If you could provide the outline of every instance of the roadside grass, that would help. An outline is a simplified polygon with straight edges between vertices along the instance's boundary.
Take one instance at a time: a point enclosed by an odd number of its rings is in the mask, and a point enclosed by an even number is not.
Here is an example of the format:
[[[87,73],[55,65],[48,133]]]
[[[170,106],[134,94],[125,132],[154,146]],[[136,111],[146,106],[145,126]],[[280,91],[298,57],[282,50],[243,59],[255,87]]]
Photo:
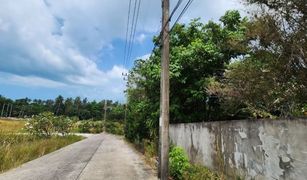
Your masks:
[[[0,131],[5,132],[22,132],[23,130],[24,124],[25,126],[26,121],[22,120],[10,120],[0,119]]]
[[[23,129],[25,121],[0,120],[0,174],[10,169],[18,166],[24,163],[37,158],[54,151],[59,149],[63,147],[83,139],[83,137],[73,135],[65,136],[53,136],[49,138],[42,138],[27,134],[23,133]]]

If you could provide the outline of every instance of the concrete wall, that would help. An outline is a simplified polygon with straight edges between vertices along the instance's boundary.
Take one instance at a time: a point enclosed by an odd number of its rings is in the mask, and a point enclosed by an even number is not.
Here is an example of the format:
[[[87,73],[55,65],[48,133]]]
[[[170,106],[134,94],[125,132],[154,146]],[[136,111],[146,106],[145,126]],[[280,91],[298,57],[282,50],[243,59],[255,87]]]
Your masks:
[[[295,120],[256,120],[234,121],[211,122],[201,123],[179,124],[172,124],[170,127],[170,138],[173,143],[184,148],[188,154],[192,162],[201,164],[215,170],[224,172],[230,179],[234,179],[238,176],[244,179],[253,179],[257,180],[268,179],[282,179],[307,180],[307,120],[299,119]]]

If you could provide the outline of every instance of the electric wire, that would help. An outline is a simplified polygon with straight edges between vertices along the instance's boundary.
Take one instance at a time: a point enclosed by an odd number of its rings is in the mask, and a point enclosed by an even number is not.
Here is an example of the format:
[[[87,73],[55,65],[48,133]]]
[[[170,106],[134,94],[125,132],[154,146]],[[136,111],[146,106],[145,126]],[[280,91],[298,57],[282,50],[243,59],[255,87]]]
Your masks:
[[[141,3],[141,0],[138,0],[138,4],[136,18],[134,26],[132,39],[131,44],[130,50],[128,56],[128,60],[130,60],[132,55],[133,49],[133,45],[136,33],[136,31],[138,23],[139,16]]]
[[[165,38],[161,41],[161,45],[165,40],[171,33],[175,27],[176,25],[182,17],[186,12],[188,8],[189,8],[193,1],[194,0],[189,0],[186,4],[185,6],[179,15],[176,20],[173,24],[173,25],[170,29],[168,33],[167,33]]]
[[[131,8],[131,4],[132,0],[129,0],[129,4],[128,15],[127,25],[126,32],[125,44],[124,55],[124,63],[125,65],[127,50],[128,38],[129,30],[130,18]]]
[[[133,16],[132,19],[131,27],[128,43],[128,50],[126,56],[125,62],[124,63],[124,67],[126,67],[128,59],[129,59],[130,50],[133,42],[132,43],[133,31],[135,22],[136,12],[137,4],[138,0],[134,0]]]
[[[165,23],[164,27],[160,33],[158,37],[158,42],[159,40],[161,45],[162,44],[164,40],[165,42],[166,37],[170,35],[170,34],[173,30],[175,26],[186,12],[188,8],[189,8],[193,1],[194,0],[188,0],[188,1],[184,7],[175,21],[173,25],[169,31],[166,36],[163,40],[162,42],[162,34],[165,29],[165,27],[171,20],[171,19],[175,12],[179,7],[182,2],[179,2],[182,0],[179,0],[177,3],[177,4],[172,12],[170,17],[166,23]],[[157,42],[153,48],[152,53],[154,52],[154,51],[157,47],[159,43],[158,44]],[[178,4],[178,8],[177,6]]]

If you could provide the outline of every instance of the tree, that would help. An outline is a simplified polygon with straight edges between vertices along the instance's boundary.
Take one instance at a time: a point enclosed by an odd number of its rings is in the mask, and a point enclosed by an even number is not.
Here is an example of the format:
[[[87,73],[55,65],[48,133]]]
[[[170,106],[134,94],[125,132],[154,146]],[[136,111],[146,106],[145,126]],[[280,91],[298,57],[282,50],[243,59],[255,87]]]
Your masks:
[[[64,98],[60,95],[55,99],[54,110],[54,114],[57,115],[63,115],[64,111],[64,105],[63,101],[64,103]]]
[[[171,87],[170,92],[170,119],[172,123],[202,121],[207,120],[208,106],[206,103],[208,95],[206,89],[209,77],[221,77],[231,59],[245,54],[247,43],[248,42],[245,38],[247,19],[241,17],[238,11],[229,11],[220,19],[221,24],[216,23],[211,21],[206,24],[201,23],[199,19],[192,20],[189,25],[177,24],[170,35],[170,83]],[[148,138],[153,139],[157,136],[159,112],[160,86],[160,61],[161,49],[159,40],[154,37],[154,41],[158,48],[154,49],[152,56],[147,60],[137,60],[133,68],[129,73],[129,79],[127,92],[129,112],[126,128],[127,136],[136,139]],[[215,116],[211,115],[211,120],[221,118],[221,116]]]
[[[307,60],[306,56],[307,52],[307,23],[306,19],[307,8],[305,0],[282,0],[278,1],[264,0],[245,0],[249,3],[258,6],[258,11],[254,12],[254,16],[248,28],[247,38],[250,40],[249,45],[250,49],[247,56],[242,60],[231,66],[227,75],[227,82],[230,88],[234,91],[239,92],[239,97],[252,113],[256,117],[290,116],[295,115],[307,102]]]
[[[64,115],[67,116],[72,116],[73,114],[73,99],[71,98],[67,98],[64,103]]]

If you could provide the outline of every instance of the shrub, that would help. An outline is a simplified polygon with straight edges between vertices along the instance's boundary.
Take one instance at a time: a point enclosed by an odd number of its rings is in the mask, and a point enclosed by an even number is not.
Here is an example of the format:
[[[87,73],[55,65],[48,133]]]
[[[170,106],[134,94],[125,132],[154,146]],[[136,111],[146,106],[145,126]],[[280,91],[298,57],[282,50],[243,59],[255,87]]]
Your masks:
[[[199,165],[190,164],[187,155],[183,149],[179,147],[171,147],[171,149],[169,154],[169,158],[170,166],[169,164],[170,170],[170,175],[173,179],[178,180],[221,180],[226,179],[222,176],[218,176],[220,175],[203,166]]]
[[[35,135],[41,137],[50,137],[54,132],[61,133],[62,135],[66,135],[69,133],[72,126],[72,122],[69,118],[61,116],[56,117],[50,112],[45,112],[35,116],[31,119],[25,124],[25,128],[30,134]]]
[[[190,168],[190,164],[187,156],[183,149],[179,147],[171,147],[171,149],[169,155],[169,161],[170,165],[169,166],[170,170],[170,174],[174,179],[179,180],[183,179],[184,172],[188,170]]]
[[[113,134],[122,135],[124,134],[124,128],[123,124],[119,123],[120,122],[115,122],[107,121],[106,124],[106,132]]]
[[[101,121],[86,120],[84,121],[80,121],[78,122],[74,125],[77,132],[84,133],[100,133],[104,131],[104,127],[106,132],[119,135],[123,135],[124,133],[124,128],[122,123],[110,121],[103,122]]]
[[[77,131],[81,133],[99,133],[103,131],[103,125],[101,121],[95,121],[88,120],[84,121],[79,121],[77,124],[77,129],[78,129]]]
[[[55,117],[51,120],[53,120],[54,131],[58,133],[61,133],[63,136],[68,134],[70,131],[72,127],[72,120],[70,118],[62,116],[57,116],[59,117]]]
[[[54,117],[52,113],[48,112],[45,112],[35,116],[31,119],[25,124],[25,128],[30,134],[42,137],[50,137],[53,131],[54,131],[53,125],[52,121],[53,122]]]

